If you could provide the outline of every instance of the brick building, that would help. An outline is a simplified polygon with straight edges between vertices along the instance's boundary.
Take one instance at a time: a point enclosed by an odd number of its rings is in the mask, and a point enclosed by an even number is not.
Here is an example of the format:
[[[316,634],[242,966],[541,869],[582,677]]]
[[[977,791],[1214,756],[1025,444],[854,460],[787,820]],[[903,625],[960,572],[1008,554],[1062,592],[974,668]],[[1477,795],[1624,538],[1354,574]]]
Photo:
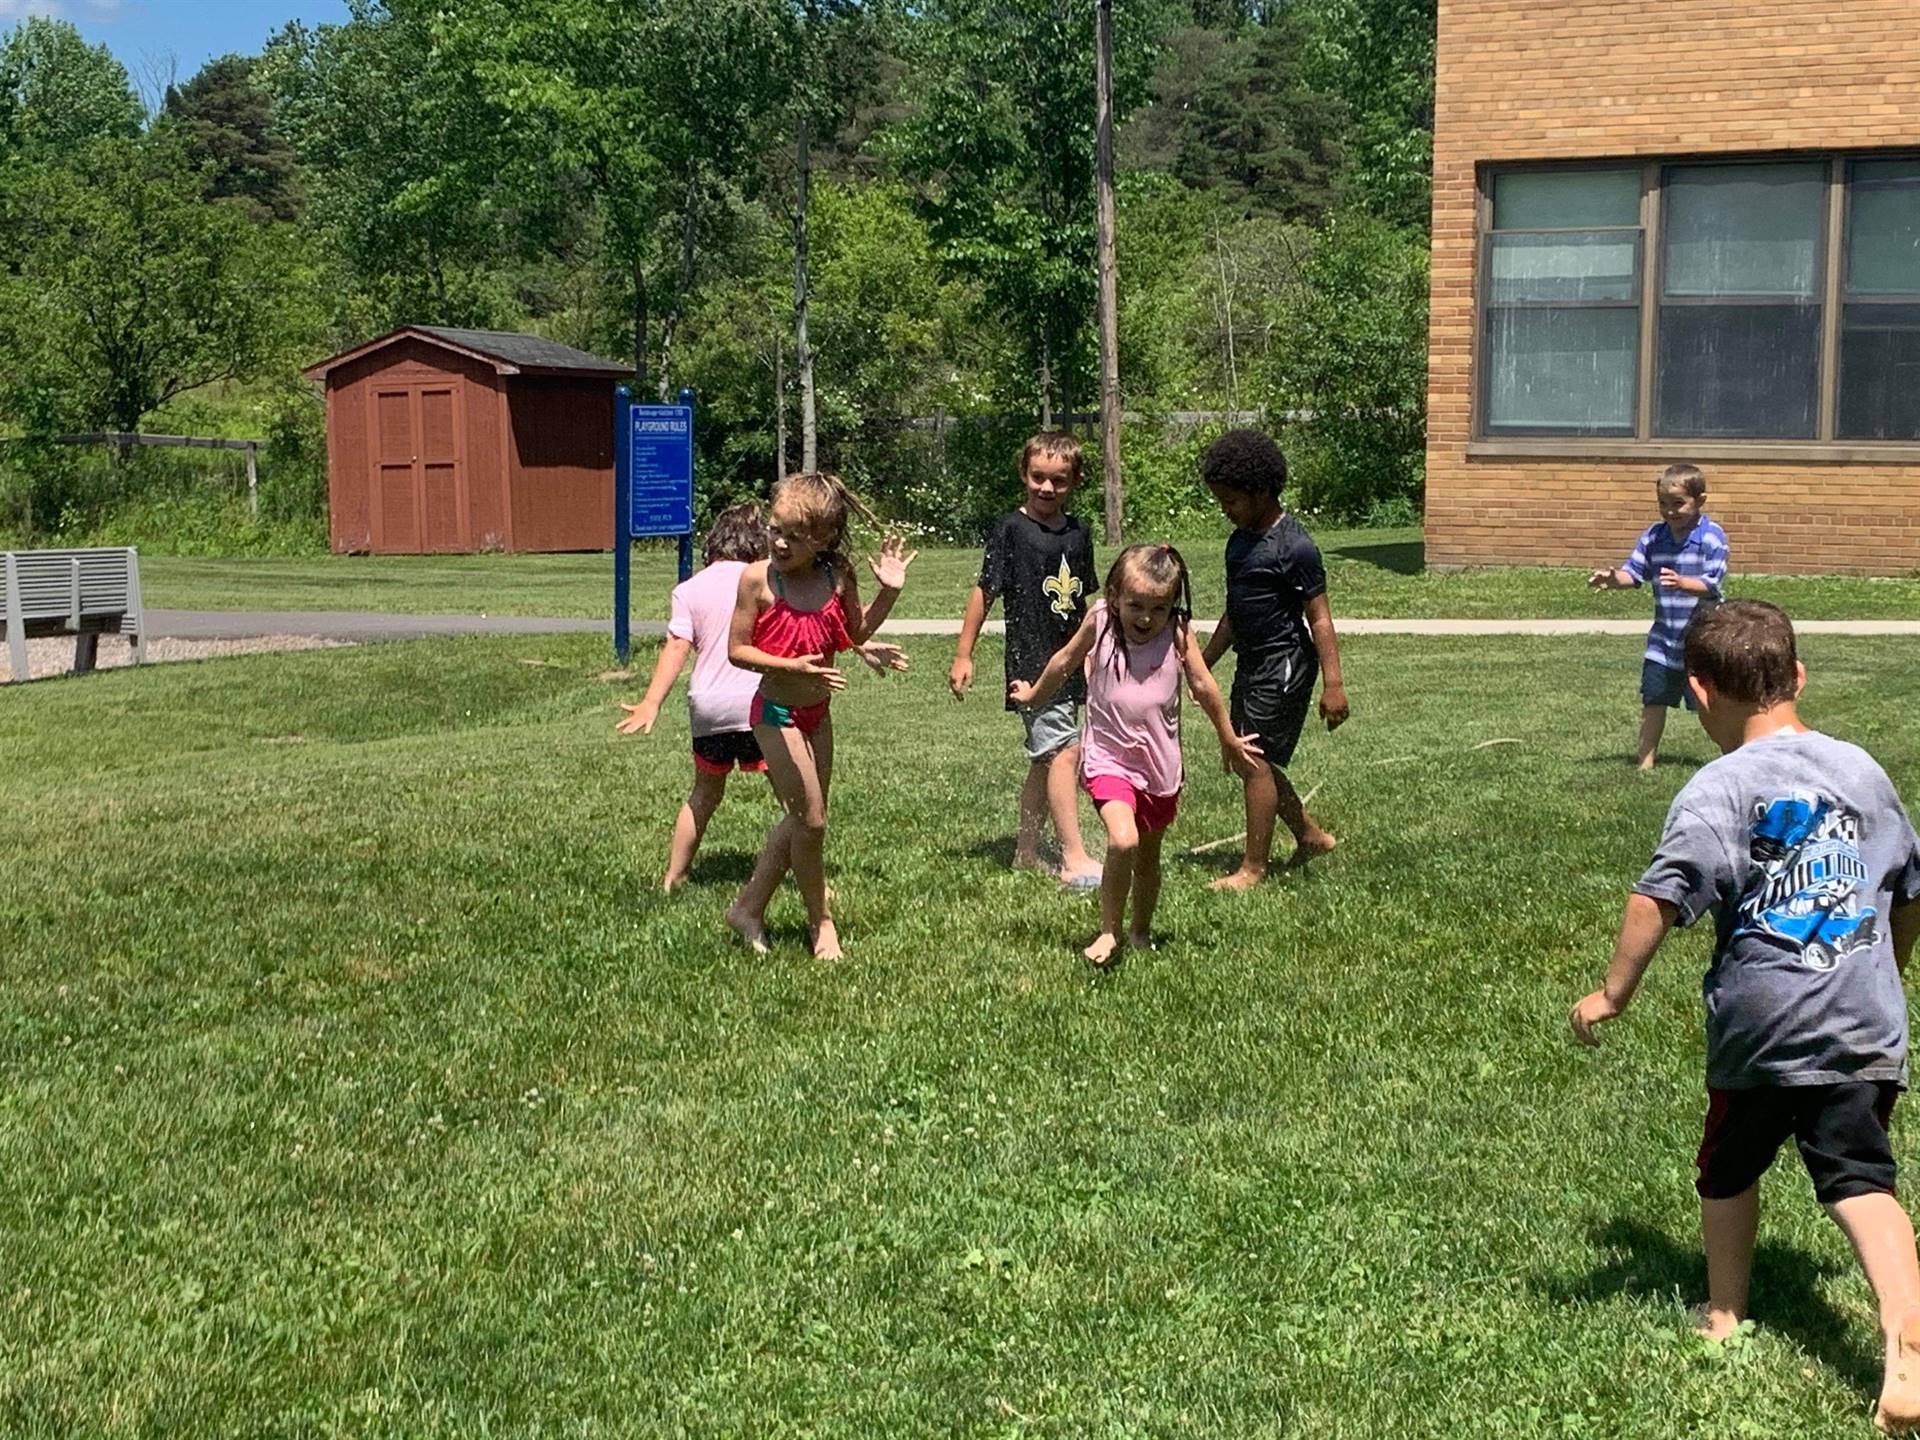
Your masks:
[[[1438,0],[1426,555],[1431,564],[1613,564],[1654,515],[1651,478],[1662,464],[1691,459],[1708,472],[1710,511],[1728,528],[1737,571],[1899,573],[1920,569],[1920,0]]]

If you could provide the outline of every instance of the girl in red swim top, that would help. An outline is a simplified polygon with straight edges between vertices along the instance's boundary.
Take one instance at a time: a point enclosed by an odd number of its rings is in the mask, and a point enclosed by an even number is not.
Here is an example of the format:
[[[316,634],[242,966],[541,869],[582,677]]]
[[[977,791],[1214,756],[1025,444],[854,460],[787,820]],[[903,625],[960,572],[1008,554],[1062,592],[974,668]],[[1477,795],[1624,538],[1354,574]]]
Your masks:
[[[773,489],[768,527],[771,559],[748,565],[741,576],[727,654],[732,665],[762,675],[749,717],[786,815],[770,832],[753,874],[725,919],[756,952],[766,952],[765,910],[784,873],[791,867],[806,906],[815,957],[834,960],[842,955],[825,892],[823,849],[832,765],[831,695],[847,682],[832,662],[836,652],[852,648],[877,649],[866,642],[892,609],[914,556],[897,536],[886,536],[880,554],[869,562],[879,587],[872,604],[862,608],[853,568],[844,557],[848,507],[845,487],[833,475],[813,472],[790,475]],[[893,668],[904,668],[904,659],[895,648],[887,659]]]

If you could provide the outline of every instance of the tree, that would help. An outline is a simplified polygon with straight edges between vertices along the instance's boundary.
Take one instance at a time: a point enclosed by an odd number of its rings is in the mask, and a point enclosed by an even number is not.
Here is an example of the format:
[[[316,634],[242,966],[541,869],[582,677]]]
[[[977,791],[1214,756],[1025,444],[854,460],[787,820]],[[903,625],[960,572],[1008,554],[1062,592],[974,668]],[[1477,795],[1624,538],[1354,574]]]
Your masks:
[[[1086,393],[1094,293],[1094,15],[1091,0],[930,0],[915,31],[909,91],[916,108],[895,134],[896,157],[902,173],[912,181],[944,265],[978,282],[990,307],[1021,339],[1045,421]],[[1139,6],[1122,13],[1115,58],[1115,119],[1125,116],[1144,93],[1155,52]]]
[[[635,370],[645,384],[652,350],[649,333],[655,290],[667,292],[654,373],[663,396],[671,390],[675,339],[696,279],[703,238],[711,238],[781,105],[785,46],[783,0],[652,0],[634,13],[613,15],[594,0],[475,0],[437,17],[437,54],[498,112],[505,141],[518,162],[570,176],[588,202],[598,208],[609,247],[629,277]]]
[[[870,94],[881,50],[877,9],[858,0],[796,0],[788,15],[788,106],[791,112],[793,184],[788,214],[792,233],[794,334],[801,421],[801,470],[812,471],[818,467],[817,395],[809,312],[809,215],[816,139],[835,137]]]
[[[183,86],[167,88],[163,109],[164,121],[176,128],[192,161],[210,167],[209,197],[239,199],[257,221],[297,219],[302,199],[296,179],[297,161],[287,140],[271,127],[271,99],[254,81],[255,59],[230,54],[209,62]]]
[[[1127,159],[1134,168],[1167,171],[1193,190],[1207,192],[1241,214],[1266,213],[1289,219],[1317,220],[1334,202],[1342,154],[1340,139],[1347,118],[1343,103],[1306,85],[1300,55],[1309,35],[1298,10],[1287,10],[1265,25],[1248,25],[1229,31],[1193,26],[1171,32],[1153,82],[1153,103],[1138,112],[1125,136]]]
[[[0,187],[0,222],[24,236],[13,275],[0,275],[0,348],[10,359],[0,374],[0,403],[32,430],[137,430],[145,416],[177,395],[220,381],[253,375],[273,349],[277,273],[268,238],[234,204],[204,200],[203,179],[168,137],[91,139],[61,165],[50,161],[13,167]]]
[[[1418,504],[1424,459],[1428,274],[1426,245],[1418,232],[1394,227],[1363,211],[1331,216],[1316,237],[1297,284],[1289,290],[1276,319],[1283,340],[1268,351],[1272,382],[1271,409],[1308,415],[1290,436],[1301,481],[1296,492],[1300,505],[1360,520]]]
[[[551,185],[529,183],[502,163],[502,118],[435,49],[432,15],[368,0],[350,0],[350,22],[313,29],[292,22],[270,41],[253,78],[273,97],[275,127],[289,142],[303,167],[312,221],[346,272],[358,310],[342,317],[342,328],[357,332],[415,322],[481,326],[498,323],[509,310],[494,269],[499,259],[539,236],[564,192]]]
[[[92,139],[103,137],[129,138],[140,133],[145,114],[126,71],[105,46],[88,46],[72,23],[30,16],[0,37],[0,162],[12,156],[29,159],[57,157]]]
[[[1390,222],[1424,230],[1430,222],[1436,16],[1437,0],[1311,0],[1305,79],[1319,92],[1344,97],[1353,118],[1347,134],[1351,198]]]

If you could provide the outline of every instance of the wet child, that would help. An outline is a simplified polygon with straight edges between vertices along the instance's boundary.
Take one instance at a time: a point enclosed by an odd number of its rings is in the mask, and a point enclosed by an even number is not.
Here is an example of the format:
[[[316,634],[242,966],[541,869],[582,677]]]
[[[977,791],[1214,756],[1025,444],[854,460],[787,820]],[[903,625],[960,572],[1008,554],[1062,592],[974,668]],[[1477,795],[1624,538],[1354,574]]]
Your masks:
[[[1876,1296],[1886,1364],[1875,1420],[1883,1430],[1905,1433],[1920,1423],[1920,1269],[1911,1222],[1894,1194],[1895,1162],[1887,1128],[1896,1097],[1907,1084],[1908,1015],[1901,977],[1920,926],[1920,841],[1887,775],[1865,750],[1804,727],[1796,712],[1805,677],[1787,616],[1763,601],[1733,601],[1699,617],[1686,634],[1681,657],[1701,724],[1723,755],[1700,769],[1674,799],[1652,861],[1629,895],[1604,985],[1574,1005],[1571,1026],[1581,1044],[1596,1045],[1595,1027],[1623,1013],[1669,929],[1715,915],[1715,949],[1705,980],[1707,1113],[1696,1163],[1709,1291],[1701,1333],[1721,1340],[1745,1318],[1759,1211],[1758,1182],[1788,1135],[1795,1139],[1819,1201],[1849,1240]]]
[[[728,656],[732,663],[761,677],[750,704],[750,722],[786,816],[770,832],[754,872],[725,920],[755,951],[766,951],[765,911],[782,876],[791,867],[806,907],[813,953],[818,959],[840,959],[841,951],[825,885],[823,853],[833,756],[830,698],[847,683],[832,661],[838,652],[864,645],[892,609],[916,553],[890,534],[870,566],[880,589],[870,606],[862,606],[853,567],[845,556],[849,495],[837,477],[819,471],[789,475],[774,488],[768,521],[770,558],[742,569],[730,628]]]
[[[670,892],[685,883],[708,823],[723,800],[731,771],[764,771],[766,767],[750,727],[749,709],[759,678],[730,664],[727,657],[727,638],[743,569],[767,555],[766,519],[758,504],[743,504],[721,512],[705,538],[703,569],[672,590],[668,633],[642,701],[622,707],[628,714],[617,726],[619,734],[651,733],[661,706],[691,654],[695,660],[688,691],[694,774],[691,791],[676,816],[662,889]]]
[[[1213,883],[1213,889],[1240,890],[1255,886],[1267,873],[1276,818],[1285,822],[1296,843],[1289,865],[1299,865],[1334,848],[1337,841],[1310,816],[1286,773],[1311,706],[1316,678],[1324,680],[1318,711],[1330,732],[1346,721],[1350,714],[1320,551],[1301,525],[1280,503],[1288,471],[1284,454],[1271,438],[1254,429],[1229,430],[1211,445],[1201,461],[1202,480],[1235,529],[1226,546],[1227,601],[1225,610],[1203,653],[1209,669],[1231,648],[1238,654],[1230,699],[1233,730],[1258,737],[1264,761],[1245,781],[1246,832],[1241,866]]]
[[[948,682],[955,700],[963,698],[972,684],[974,643],[997,597],[1006,612],[1005,683],[1036,680],[1052,656],[1078,630],[1097,586],[1092,542],[1084,525],[1062,507],[1083,476],[1082,451],[1073,436],[1043,431],[1027,440],[1018,467],[1026,495],[1021,506],[998,519],[987,541],[978,580],[969,597]],[[1059,878],[1070,887],[1092,889],[1102,873],[1084,848],[1078,816],[1079,710],[1085,696],[1083,677],[1073,674],[1048,706],[1021,708],[1008,698],[1006,707],[1021,714],[1028,769],[1020,794],[1013,868],[1046,870],[1038,850],[1041,833],[1050,816],[1060,845]]]
[[[1706,487],[1702,470],[1690,464],[1669,465],[1656,479],[1656,500],[1662,519],[1645,530],[1623,567],[1595,569],[1587,582],[1593,590],[1636,587],[1653,580],[1655,612],[1643,658],[1640,686],[1643,707],[1635,757],[1641,771],[1652,769],[1668,710],[1683,703],[1691,710],[1694,703],[1686,687],[1682,658],[1685,630],[1703,598],[1719,599],[1728,561],[1728,543],[1724,530],[1704,514]]]
[[[1167,545],[1133,545],[1121,553],[1106,575],[1106,599],[1093,605],[1075,636],[1052,657],[1036,682],[1012,681],[1008,695],[1021,706],[1044,706],[1085,668],[1087,707],[1081,758],[1082,781],[1106,828],[1108,840],[1101,885],[1101,931],[1082,953],[1102,969],[1117,960],[1122,933],[1131,948],[1149,948],[1153,915],[1161,885],[1161,852],[1164,833],[1174,818],[1183,783],[1180,726],[1182,680],[1217,731],[1225,767],[1244,777],[1262,765],[1257,742],[1236,734],[1191,628],[1191,588],[1187,568],[1178,551]],[[1124,931],[1129,893],[1132,898],[1132,918]]]

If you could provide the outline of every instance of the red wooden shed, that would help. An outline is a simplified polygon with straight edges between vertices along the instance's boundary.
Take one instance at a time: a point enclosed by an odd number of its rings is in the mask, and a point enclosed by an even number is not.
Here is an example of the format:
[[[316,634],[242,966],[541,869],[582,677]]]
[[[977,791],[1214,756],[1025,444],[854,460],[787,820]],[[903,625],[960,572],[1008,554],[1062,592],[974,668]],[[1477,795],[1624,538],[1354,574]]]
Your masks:
[[[629,367],[554,342],[517,333],[409,325],[306,369],[306,378],[325,381],[331,546],[334,552],[441,553],[610,550],[613,526],[613,384],[631,375]]]

